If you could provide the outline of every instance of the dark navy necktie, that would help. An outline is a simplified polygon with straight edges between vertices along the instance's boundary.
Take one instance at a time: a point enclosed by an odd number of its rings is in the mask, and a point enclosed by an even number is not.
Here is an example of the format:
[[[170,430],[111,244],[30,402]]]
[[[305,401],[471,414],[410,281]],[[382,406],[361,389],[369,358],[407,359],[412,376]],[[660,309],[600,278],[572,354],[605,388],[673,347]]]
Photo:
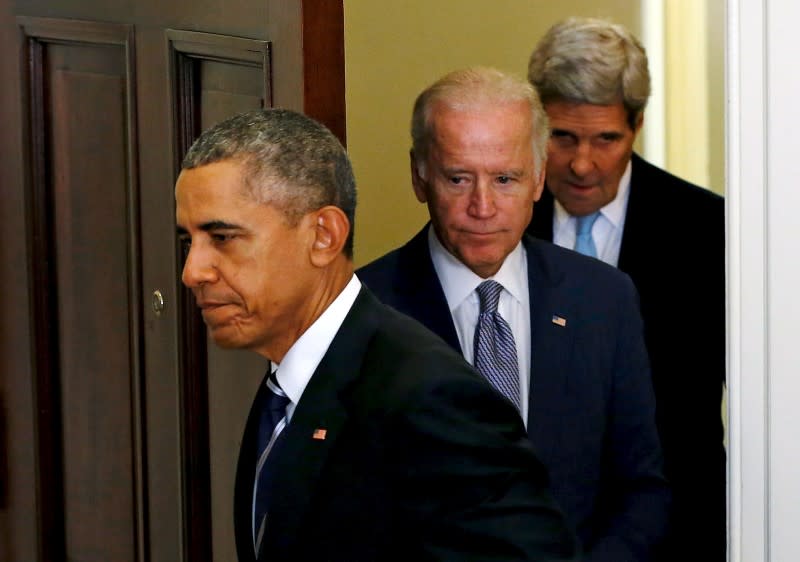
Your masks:
[[[275,373],[271,373],[265,383],[266,388],[261,390],[258,394],[260,417],[257,446],[257,464],[255,472],[254,492],[253,527],[254,546],[257,557],[260,550],[268,511],[271,488],[271,473],[270,466],[274,467],[274,463],[270,464],[269,459],[274,459],[281,442],[280,436],[287,422],[286,417],[286,408],[291,401],[278,383]]]
[[[491,279],[481,283],[476,290],[480,300],[480,312],[474,340],[474,366],[499,392],[505,396],[521,411],[519,372],[516,347],[512,331],[508,323],[497,311],[502,285]]]

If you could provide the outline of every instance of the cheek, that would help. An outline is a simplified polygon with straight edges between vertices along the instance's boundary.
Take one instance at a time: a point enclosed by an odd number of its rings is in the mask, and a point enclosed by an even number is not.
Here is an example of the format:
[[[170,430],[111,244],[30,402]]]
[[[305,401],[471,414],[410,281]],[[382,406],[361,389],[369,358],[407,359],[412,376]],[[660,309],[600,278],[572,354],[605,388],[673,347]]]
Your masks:
[[[429,200],[429,205],[432,212],[437,220],[445,225],[459,219],[459,210],[462,206],[462,198],[444,197],[437,195]]]
[[[570,161],[569,156],[562,152],[557,150],[550,150],[548,153],[548,158],[546,164],[546,174],[553,176],[562,174],[568,166]]]
[[[621,176],[624,171],[628,161],[630,158],[630,152],[623,145],[612,150],[610,150],[601,155],[600,166],[606,175],[617,175]]]
[[[510,202],[505,208],[506,214],[509,218],[509,223],[513,224],[516,227],[523,229],[528,225],[532,217],[534,202],[532,196],[523,200],[517,200],[514,202]]]

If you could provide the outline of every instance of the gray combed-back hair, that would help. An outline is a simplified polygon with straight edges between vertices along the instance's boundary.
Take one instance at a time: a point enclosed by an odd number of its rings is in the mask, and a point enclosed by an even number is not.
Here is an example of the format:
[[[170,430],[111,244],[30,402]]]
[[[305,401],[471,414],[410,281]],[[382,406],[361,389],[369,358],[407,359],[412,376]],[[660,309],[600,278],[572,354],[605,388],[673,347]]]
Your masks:
[[[189,149],[182,163],[182,169],[190,169],[225,160],[239,160],[244,166],[244,183],[250,194],[256,201],[274,206],[283,212],[289,224],[294,225],[308,212],[332,205],[344,211],[350,223],[350,232],[344,248],[345,255],[352,258],[356,187],[351,164],[343,146],[325,126],[297,112],[281,109],[264,109],[239,114],[225,120],[204,131]]]
[[[421,177],[425,175],[424,165],[432,137],[431,113],[433,106],[441,104],[456,110],[464,110],[472,108],[495,107],[516,103],[525,103],[530,107],[532,128],[532,148],[534,153],[535,173],[539,174],[545,161],[549,131],[547,117],[535,89],[522,79],[494,68],[486,67],[471,67],[448,73],[419,94],[414,105],[411,123],[412,147]]]
[[[536,46],[529,60],[528,78],[537,90],[544,103],[560,100],[597,105],[611,105],[621,102],[626,110],[629,127],[634,128],[646,106],[650,93],[650,78],[646,53],[642,45],[625,27],[602,19],[573,17],[558,23],[551,27]]]

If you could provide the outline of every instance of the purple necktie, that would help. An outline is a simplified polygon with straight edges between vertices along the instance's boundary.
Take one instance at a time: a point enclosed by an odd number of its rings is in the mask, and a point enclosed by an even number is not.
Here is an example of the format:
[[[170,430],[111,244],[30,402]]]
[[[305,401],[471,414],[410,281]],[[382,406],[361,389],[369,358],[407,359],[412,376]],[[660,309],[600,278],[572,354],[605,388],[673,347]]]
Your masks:
[[[476,289],[480,300],[480,312],[474,340],[474,366],[492,385],[521,411],[518,362],[515,342],[510,326],[497,311],[500,294],[503,289],[502,285],[492,280],[488,280],[481,283]]]

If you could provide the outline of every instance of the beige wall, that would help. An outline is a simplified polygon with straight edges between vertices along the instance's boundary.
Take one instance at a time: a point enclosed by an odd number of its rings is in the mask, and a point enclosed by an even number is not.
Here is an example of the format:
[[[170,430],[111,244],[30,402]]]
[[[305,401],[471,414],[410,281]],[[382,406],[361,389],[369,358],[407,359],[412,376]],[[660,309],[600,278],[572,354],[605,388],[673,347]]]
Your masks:
[[[670,0],[664,3],[665,37],[665,73],[666,115],[665,132],[667,153],[664,166],[674,173],[720,194],[724,193],[724,22],[725,0]]]
[[[413,198],[408,169],[409,121],[413,101],[421,90],[447,71],[476,64],[489,65],[524,76],[530,52],[538,39],[551,24],[570,14],[608,17],[627,26],[638,34],[640,17],[639,0],[606,0],[602,9],[595,0],[494,0],[490,2],[475,0],[345,0],[345,33],[347,125],[348,146],[358,183],[359,201],[356,222],[356,265],[364,264],[406,241],[423,225],[427,218],[427,210]]]
[[[410,111],[415,95],[445,72],[468,65],[489,65],[525,76],[529,53],[545,30],[556,21],[571,15],[607,17],[630,28],[641,39],[641,0],[495,0],[491,2],[472,0],[345,0],[345,41],[348,150],[353,161],[359,189],[359,201],[356,223],[356,265],[364,264],[406,241],[427,221],[427,209],[416,201],[410,185],[408,160]],[[665,166],[678,175],[724,193],[724,76],[724,0],[661,0],[666,16],[665,35],[666,122],[649,126],[667,126]],[[689,38],[681,35],[690,14],[695,25]]]
[[[726,190],[725,179],[725,63],[725,32],[726,0],[706,0],[707,7],[706,18],[706,25],[707,75],[709,80],[708,97],[709,162],[709,183],[707,187],[724,196]]]

